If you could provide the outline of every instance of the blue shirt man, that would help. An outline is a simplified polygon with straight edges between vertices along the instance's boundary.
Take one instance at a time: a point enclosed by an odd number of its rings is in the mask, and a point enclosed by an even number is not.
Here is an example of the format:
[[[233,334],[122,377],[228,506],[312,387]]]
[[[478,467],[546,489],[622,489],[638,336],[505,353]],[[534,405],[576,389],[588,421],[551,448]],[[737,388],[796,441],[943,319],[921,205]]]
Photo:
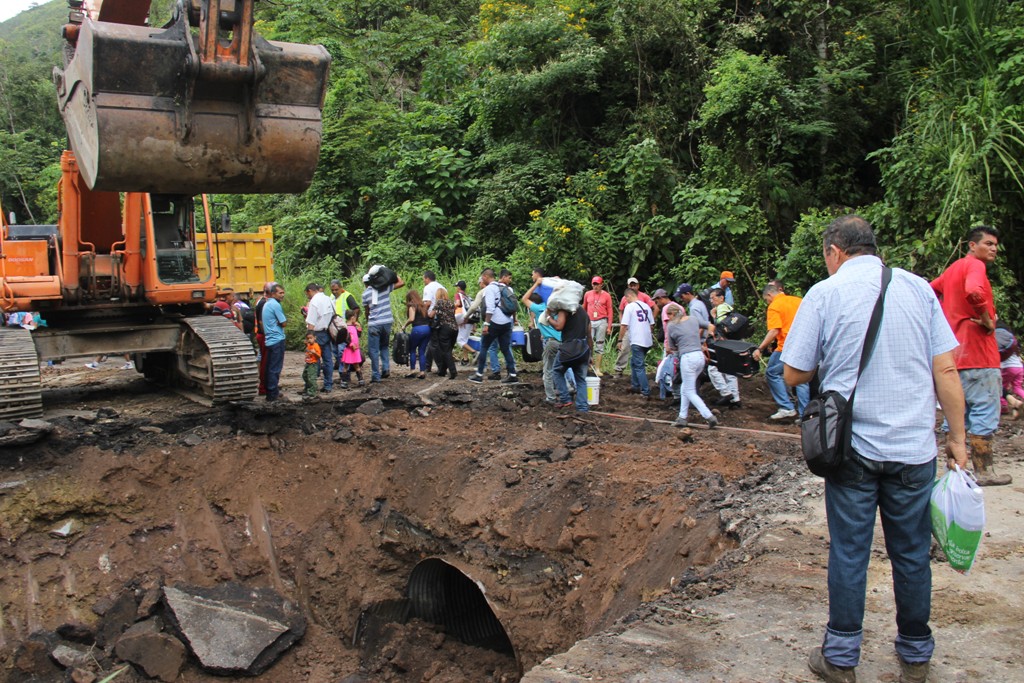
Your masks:
[[[810,653],[809,669],[826,680],[852,680],[860,656],[867,577],[876,512],[880,513],[893,574],[897,629],[895,647],[901,667],[901,680],[925,681],[935,644],[930,627],[931,574],[929,553],[931,541],[930,496],[936,469],[934,428],[936,395],[951,424],[946,446],[951,464],[967,467],[963,394],[953,357],[957,342],[927,281],[896,268],[885,296],[883,315],[874,351],[858,380],[860,357],[872,309],[881,287],[882,262],[877,258],[872,226],[856,215],[833,220],[823,235],[825,261],[830,277],[811,288],[798,310],[781,353],[785,380],[790,387],[808,382],[817,368],[823,390],[836,390],[848,396],[856,384],[852,426],[852,454],[825,480],[825,501],[830,537],[828,572],[829,617],[822,645]]]
[[[285,347],[285,337],[283,326],[287,321],[280,303],[284,297],[285,291],[280,285],[275,285],[263,306],[262,315],[262,327],[265,338],[265,348],[267,357],[265,383],[267,401],[276,401],[279,397],[279,384],[280,376],[283,366]]]

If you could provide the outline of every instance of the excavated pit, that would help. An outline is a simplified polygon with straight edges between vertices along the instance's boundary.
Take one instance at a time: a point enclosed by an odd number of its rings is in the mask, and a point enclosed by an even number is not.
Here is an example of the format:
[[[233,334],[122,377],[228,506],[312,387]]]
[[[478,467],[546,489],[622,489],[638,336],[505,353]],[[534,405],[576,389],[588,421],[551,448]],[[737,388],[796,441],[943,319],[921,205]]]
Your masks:
[[[669,591],[686,574],[708,568],[738,543],[724,528],[717,506],[742,478],[793,445],[781,440],[755,444],[749,436],[699,432],[689,435],[653,423],[559,417],[538,404],[539,392],[529,387],[476,397],[463,388],[435,392],[347,395],[343,400],[269,407],[261,403],[213,409],[154,394],[131,383],[113,410],[109,398],[82,392],[48,411],[55,433],[35,446],[0,451],[0,557],[0,661],[11,670],[16,647],[32,632],[71,623],[96,624],[95,605],[132,586],[141,590],[178,582],[210,587],[226,580],[275,589],[299,603],[311,623],[305,638],[258,680],[336,681],[353,674],[380,681],[512,681],[538,662],[619,619],[637,606]],[[192,662],[187,680],[227,680],[202,673]],[[65,538],[51,533],[69,519],[76,531]]]

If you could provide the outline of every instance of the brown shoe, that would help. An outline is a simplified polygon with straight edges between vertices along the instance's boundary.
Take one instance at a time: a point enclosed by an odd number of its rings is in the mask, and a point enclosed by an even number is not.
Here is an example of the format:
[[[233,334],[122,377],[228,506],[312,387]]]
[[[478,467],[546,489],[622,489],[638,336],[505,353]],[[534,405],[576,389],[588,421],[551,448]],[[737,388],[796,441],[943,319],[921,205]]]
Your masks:
[[[809,656],[808,665],[811,671],[828,683],[856,683],[855,667],[839,667],[831,664],[824,658],[821,647],[812,650]]]
[[[900,672],[899,683],[926,683],[930,666],[928,661],[917,663],[907,663],[898,657],[900,666]]]
[[[1012,484],[1012,476],[1008,474],[997,474],[989,470],[982,472],[975,472],[976,483],[980,486],[997,486]]]

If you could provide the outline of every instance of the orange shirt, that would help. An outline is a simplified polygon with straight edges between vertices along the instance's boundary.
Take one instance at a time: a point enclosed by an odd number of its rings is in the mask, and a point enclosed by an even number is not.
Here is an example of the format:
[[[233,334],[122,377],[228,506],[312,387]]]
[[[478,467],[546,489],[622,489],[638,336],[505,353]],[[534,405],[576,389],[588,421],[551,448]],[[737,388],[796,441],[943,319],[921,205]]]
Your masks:
[[[317,364],[321,362],[322,353],[319,344],[314,342],[315,343],[307,343],[305,354],[305,364]]]
[[[784,343],[803,298],[779,293],[767,308],[767,330],[779,329],[780,331],[776,340],[777,346],[775,351],[783,351]]]

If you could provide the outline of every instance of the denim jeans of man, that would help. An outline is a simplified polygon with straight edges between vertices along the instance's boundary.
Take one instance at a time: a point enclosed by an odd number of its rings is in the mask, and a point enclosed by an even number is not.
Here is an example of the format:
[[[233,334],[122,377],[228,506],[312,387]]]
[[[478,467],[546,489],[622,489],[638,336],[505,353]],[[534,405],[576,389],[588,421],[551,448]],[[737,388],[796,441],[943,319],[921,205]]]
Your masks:
[[[631,386],[634,390],[638,390],[644,397],[649,396],[650,390],[645,364],[646,355],[650,348],[636,345],[631,345],[630,365],[631,373]]]
[[[559,402],[564,403],[570,402],[569,388],[566,378],[567,373],[571,372],[576,389],[575,398],[575,407],[578,412],[589,412],[589,405],[587,401],[586,376],[590,358],[589,350],[581,356],[573,359],[563,359],[560,351],[556,356],[552,370],[554,383]]]
[[[855,666],[859,663],[868,571],[877,509],[880,516],[887,551],[892,569],[897,625],[896,652],[907,663],[930,661],[935,643],[929,626],[931,595],[930,549],[931,545],[930,497],[936,470],[935,460],[919,465],[872,461],[854,453],[838,472],[825,479],[825,501],[830,540],[828,569],[829,619],[823,642],[823,655],[835,666]]]
[[[769,358],[765,376],[770,392],[775,402],[781,409],[794,410],[794,405],[789,395],[783,376],[783,363],[781,359],[782,352],[774,351]],[[797,402],[796,409],[801,417],[810,399],[810,387],[807,383],[795,386]]]
[[[267,401],[278,400],[280,394],[279,385],[280,377],[283,367],[285,352],[285,341],[283,341],[265,347],[267,360],[265,383]]]
[[[380,381],[382,374],[389,373],[390,369],[390,336],[392,328],[391,324],[370,326],[367,333],[368,345],[368,351],[371,362],[371,381],[376,382]]]
[[[978,368],[958,371],[963,388],[966,406],[965,420],[968,433],[979,436],[988,436],[998,430],[1000,414],[1000,401],[1002,394],[1002,380],[999,368]]]
[[[320,373],[323,377],[323,387],[325,391],[330,391],[333,387],[333,374],[334,370],[333,357],[333,351],[334,347],[327,330],[314,332],[315,339],[321,350],[321,354]]]
[[[551,337],[544,339],[542,354],[543,382],[545,393],[545,399],[549,402],[555,402],[558,397],[556,393],[553,370],[557,354],[561,345],[559,341]]]
[[[485,367],[486,357],[492,345],[496,342],[506,362],[506,369],[509,375],[516,375],[516,368],[511,349],[511,340],[512,322],[503,324],[489,324],[487,331],[481,338],[481,351],[477,363],[477,373],[482,375]]]

